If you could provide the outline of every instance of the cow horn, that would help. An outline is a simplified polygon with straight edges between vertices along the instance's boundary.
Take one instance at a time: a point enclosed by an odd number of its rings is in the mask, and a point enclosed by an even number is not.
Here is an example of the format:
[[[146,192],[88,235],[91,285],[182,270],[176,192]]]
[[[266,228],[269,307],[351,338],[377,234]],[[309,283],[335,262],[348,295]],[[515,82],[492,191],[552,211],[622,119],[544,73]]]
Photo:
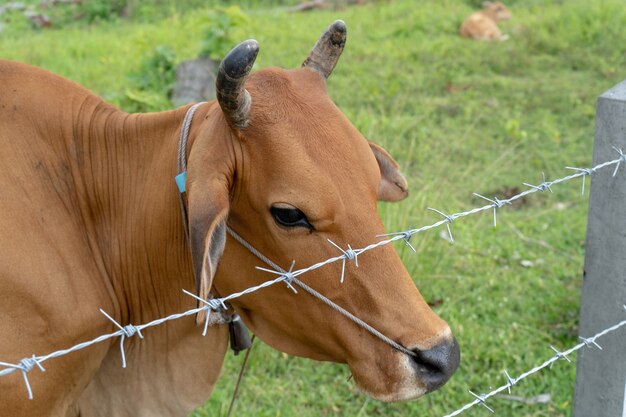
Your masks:
[[[231,50],[222,61],[220,65],[216,81],[216,96],[221,108],[228,123],[232,128],[241,129],[247,127],[251,103],[251,97],[249,93],[245,88],[245,81],[255,61],[259,50],[258,41],[250,39],[241,43]]]
[[[307,58],[301,66],[309,68],[320,73],[325,78],[329,77],[337,62],[343,50],[346,40],[347,31],[345,23],[341,20],[335,20],[328,28],[319,39]]]

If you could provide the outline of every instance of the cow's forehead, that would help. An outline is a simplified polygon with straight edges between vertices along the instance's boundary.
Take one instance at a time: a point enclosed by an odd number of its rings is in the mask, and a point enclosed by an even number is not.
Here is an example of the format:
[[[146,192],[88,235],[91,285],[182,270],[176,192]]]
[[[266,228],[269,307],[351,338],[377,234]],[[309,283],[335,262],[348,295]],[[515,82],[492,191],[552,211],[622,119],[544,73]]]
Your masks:
[[[328,96],[324,79],[317,73],[308,69],[283,70],[276,68],[268,68],[253,74],[246,85],[252,97],[251,116],[250,126],[244,131],[244,135],[259,141],[268,142],[278,142],[283,146],[297,146],[307,150],[311,153],[338,152],[344,151],[359,156],[355,151],[355,147],[365,150],[368,143]]]
[[[246,87],[252,96],[251,122],[261,128],[265,126],[269,128],[288,120],[298,120],[302,122],[316,122],[340,112],[332,102],[327,93],[324,79],[316,72],[304,68],[288,70],[277,68],[267,68],[252,74],[246,83]]]
[[[277,173],[292,172],[315,172],[318,180],[328,177],[339,186],[345,181],[354,184],[355,180],[369,188],[375,189],[379,180],[378,166],[366,140],[335,105],[327,94],[324,79],[318,74],[308,69],[285,70],[274,68],[258,71],[251,76],[247,86],[252,97],[251,121],[249,127],[245,129],[244,136],[249,138],[253,152],[259,152],[254,159],[261,159],[272,164],[272,171]]]
[[[320,75],[308,69],[284,70],[271,68],[255,72],[245,85],[252,97],[250,124],[242,132],[243,139],[241,143],[244,153],[237,165],[245,176],[244,185],[247,196],[259,206],[280,202],[289,203],[306,210],[308,215],[314,218],[329,218],[341,211],[341,207],[349,208],[366,204],[375,208],[376,193],[380,178],[378,165],[366,140],[335,105],[326,92],[325,81]],[[372,211],[362,209],[363,215]]]

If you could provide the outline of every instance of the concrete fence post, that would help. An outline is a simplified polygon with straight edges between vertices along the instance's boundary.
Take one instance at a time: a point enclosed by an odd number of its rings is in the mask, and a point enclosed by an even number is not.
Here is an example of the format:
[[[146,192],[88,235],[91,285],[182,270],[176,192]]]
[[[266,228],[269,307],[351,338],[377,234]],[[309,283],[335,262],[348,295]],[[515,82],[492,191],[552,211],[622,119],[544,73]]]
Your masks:
[[[585,268],[581,302],[579,336],[588,337],[626,317],[626,312],[622,306],[626,303],[626,164],[622,163],[617,174],[613,179],[613,169],[599,171],[593,175],[590,196],[586,243]],[[626,417],[626,333],[622,330],[606,336],[599,343],[603,350],[596,347],[583,348],[578,355],[573,417]],[[612,147],[621,148],[626,152],[626,80],[600,96],[597,103],[595,142],[593,156],[593,165],[616,158],[617,154]]]

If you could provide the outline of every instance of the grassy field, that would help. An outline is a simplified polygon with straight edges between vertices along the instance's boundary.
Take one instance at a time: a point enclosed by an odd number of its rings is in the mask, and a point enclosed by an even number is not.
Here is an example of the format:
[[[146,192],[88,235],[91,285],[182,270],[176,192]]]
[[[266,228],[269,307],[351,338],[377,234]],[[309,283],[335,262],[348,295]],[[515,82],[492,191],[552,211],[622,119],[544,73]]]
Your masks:
[[[457,27],[478,2],[455,0],[393,0],[357,7],[297,14],[286,14],[279,3],[248,2],[249,25],[236,29],[236,39],[256,38],[262,47],[256,67],[300,65],[321,31],[335,18],[345,19],[350,36],[343,56],[329,81],[329,94],[364,135],[384,145],[402,164],[413,193],[401,204],[380,204],[380,210],[388,230],[395,231],[440,220],[426,206],[452,213],[483,204],[471,192],[500,197],[525,188],[521,182],[540,183],[542,170],[549,179],[566,175],[565,166],[589,166],[591,161],[596,97],[626,77],[626,9],[622,0],[520,1],[510,3],[513,19],[501,25],[511,40],[501,43],[475,43],[457,37]],[[399,243],[397,249],[425,298],[436,303],[435,311],[449,322],[462,348],[462,363],[455,377],[441,390],[413,403],[381,404],[357,393],[345,367],[287,356],[256,342],[235,415],[258,416],[441,416],[474,399],[466,391],[482,392],[506,382],[501,371],[517,375],[551,357],[550,344],[562,349],[576,342],[586,220],[587,197],[580,197],[580,181],[553,188],[555,194],[537,194],[512,207],[500,210],[497,229],[492,229],[492,216],[487,213],[454,222],[452,246],[434,230],[411,240],[418,251],[416,255]],[[134,20],[69,25],[63,28],[41,31],[8,28],[0,36],[0,56],[42,66],[80,83],[118,105],[132,110],[138,104],[131,100],[143,62],[161,44],[175,53],[175,61],[194,57],[199,52],[204,8],[159,8],[157,3]],[[490,403],[499,416],[570,416],[576,366],[563,362],[515,387],[514,394],[529,397],[548,392],[552,397],[549,404],[531,406],[496,398]],[[229,355],[215,393],[193,417],[223,415],[227,409],[241,358]],[[158,98],[142,104],[152,111],[168,107],[162,91],[143,91]],[[491,414],[479,407],[467,413],[477,417]],[[217,2],[205,1],[205,8]]]

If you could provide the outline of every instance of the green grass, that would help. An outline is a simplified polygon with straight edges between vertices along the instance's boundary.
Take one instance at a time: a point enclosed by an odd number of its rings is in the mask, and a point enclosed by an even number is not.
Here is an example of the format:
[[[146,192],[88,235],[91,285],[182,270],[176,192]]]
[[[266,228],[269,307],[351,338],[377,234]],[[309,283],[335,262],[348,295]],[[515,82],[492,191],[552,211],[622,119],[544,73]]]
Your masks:
[[[329,82],[329,92],[339,106],[366,136],[384,145],[401,162],[413,193],[401,204],[381,204],[380,211],[388,230],[395,231],[439,220],[426,206],[454,212],[484,204],[470,194],[498,195],[525,182],[539,182],[543,170],[549,179],[565,175],[564,165],[589,166],[592,158],[595,97],[625,78],[626,11],[621,0],[593,1],[519,1],[512,4],[513,20],[500,25],[512,38],[505,43],[475,43],[457,37],[457,27],[476,2],[455,0],[429,1],[394,0],[358,7],[291,15],[257,2],[250,2],[251,25],[236,34],[241,40],[253,36],[262,44],[257,67],[299,65],[324,27],[337,17],[346,20],[350,33],[345,53]],[[417,255],[398,243],[397,249],[426,299],[444,301],[434,310],[450,323],[462,349],[462,363],[456,375],[443,389],[413,403],[381,404],[357,393],[345,367],[287,356],[260,343],[256,343],[236,411],[236,415],[271,416],[441,416],[473,399],[466,391],[483,392],[504,383],[503,368],[515,376],[551,357],[550,344],[563,349],[576,342],[586,220],[587,197],[580,197],[580,181],[555,187],[553,192],[529,197],[524,204],[499,210],[498,229],[492,229],[490,212],[454,222],[455,245],[451,245],[434,230],[412,239]],[[89,26],[77,24],[51,31],[7,30],[0,38],[0,56],[42,66],[80,83],[120,106],[127,103],[126,92],[136,88],[129,76],[137,72],[143,59],[158,45],[170,46],[179,60],[196,56],[200,46],[202,12],[171,8],[137,20],[106,22]],[[527,397],[550,392],[553,400],[547,405],[529,406],[498,399],[489,402],[499,416],[570,416],[576,366],[562,362],[516,386],[514,394]],[[193,417],[223,415],[228,406],[241,358],[229,355],[215,393]],[[491,415],[479,407],[469,413],[474,416]],[[534,267],[522,267],[521,260],[532,260]]]

